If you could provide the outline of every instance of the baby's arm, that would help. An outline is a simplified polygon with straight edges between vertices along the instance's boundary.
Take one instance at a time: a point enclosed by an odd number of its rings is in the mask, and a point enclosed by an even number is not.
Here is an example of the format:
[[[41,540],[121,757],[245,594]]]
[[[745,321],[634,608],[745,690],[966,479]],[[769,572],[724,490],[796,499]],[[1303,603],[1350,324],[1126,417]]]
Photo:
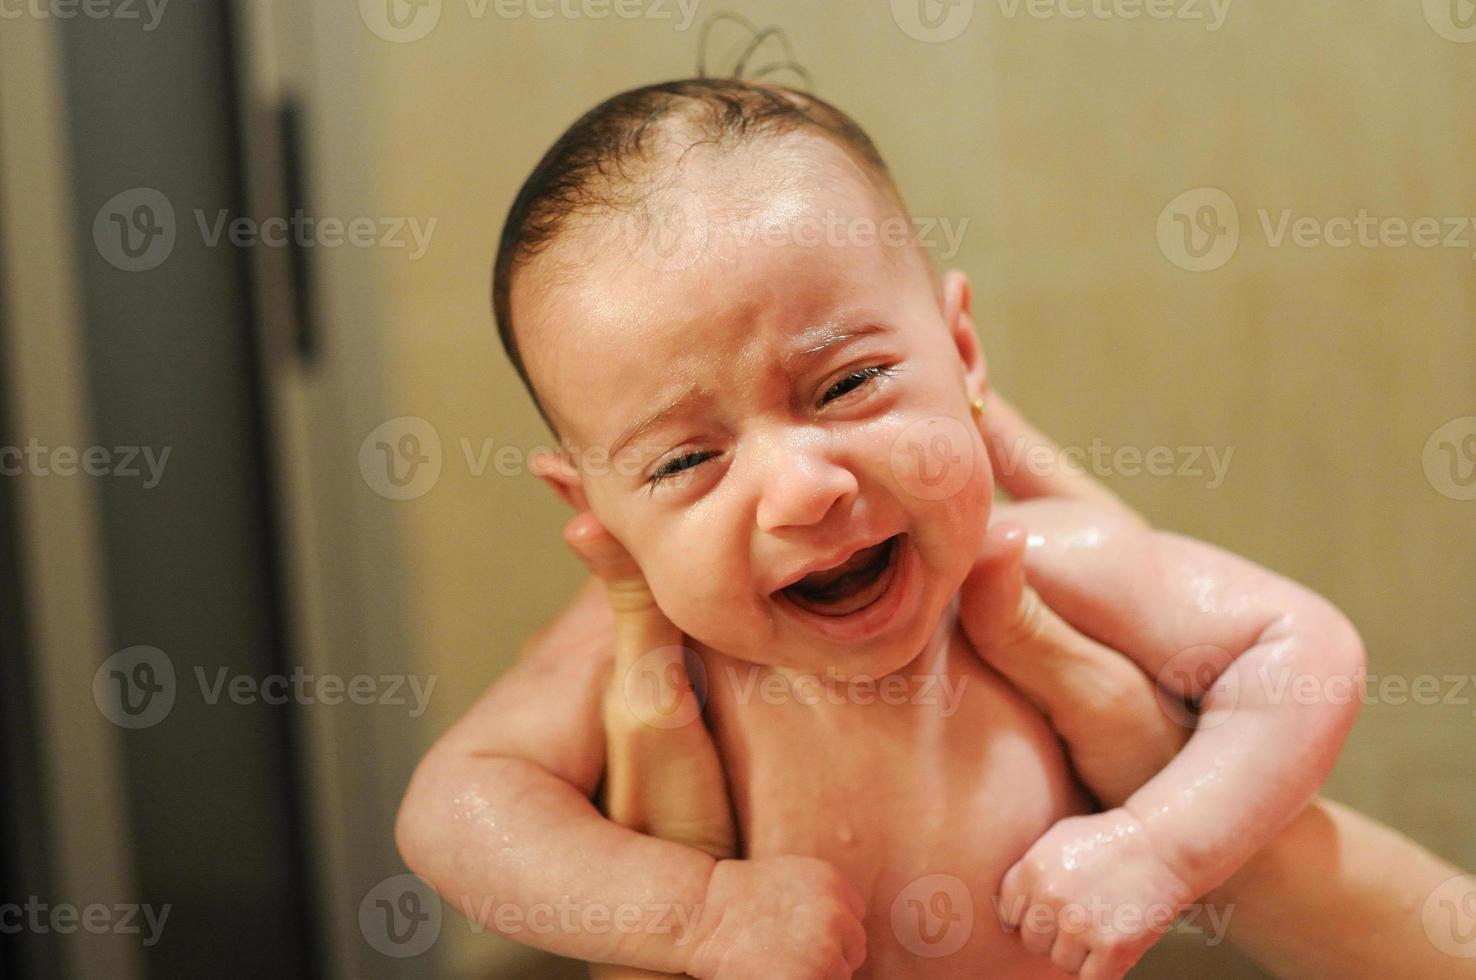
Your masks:
[[[671,973],[683,972],[715,860],[700,851],[639,834],[607,821],[590,802],[604,767],[604,746],[600,706],[610,662],[610,616],[596,582],[579,595],[583,616],[529,642],[528,653],[493,685],[462,720],[441,738],[418,767],[396,821],[397,844],[410,867],[431,882],[453,908],[506,937],[576,959],[626,964]],[[566,928],[565,920],[611,923],[616,909],[638,905],[647,920],[658,905],[669,909],[654,928]],[[601,918],[581,914],[587,909],[603,913]]]
[[[653,606],[636,608],[630,583],[619,583],[623,619],[614,623],[602,589],[592,580],[553,626],[530,640],[521,659],[428,754],[415,773],[397,821],[397,841],[407,862],[461,912],[508,938],[580,959],[708,980],[750,977],[848,977],[865,957],[864,904],[857,887],[829,863],[799,855],[720,861],[706,853],[731,854],[731,833],[710,819],[710,807],[728,807],[716,758],[700,760],[697,751],[714,752],[699,718],[675,729],[643,727],[639,694],[628,704],[610,675],[620,659],[639,667],[645,645],[667,630],[681,638]],[[688,843],[658,840],[609,821],[588,802],[608,759],[612,812]]]
[[[1052,952],[1059,966],[1073,970],[1098,949],[1113,968],[1083,970],[1083,975],[1114,975],[1134,959],[1171,920],[1161,909],[1191,901],[1219,884],[1300,811],[1327,775],[1357,710],[1364,654],[1356,633],[1337,609],[1306,589],[1212,546],[1150,529],[1083,505],[1043,500],[1010,507],[1007,517],[1028,527],[1027,575],[1044,602],[1085,634],[1121,651],[1174,692],[1202,699],[1198,727],[1183,751],[1118,809],[1064,821],[1052,829],[1006,877],[1002,890],[1007,916],[1013,899],[1025,905],[1102,900],[1125,909],[1113,922],[1140,922],[1142,928],[1107,936],[1084,934],[1082,943]],[[1033,950],[1051,952],[1055,934],[1044,936],[1021,935]],[[971,610],[987,604],[964,593],[960,610],[968,630]]]

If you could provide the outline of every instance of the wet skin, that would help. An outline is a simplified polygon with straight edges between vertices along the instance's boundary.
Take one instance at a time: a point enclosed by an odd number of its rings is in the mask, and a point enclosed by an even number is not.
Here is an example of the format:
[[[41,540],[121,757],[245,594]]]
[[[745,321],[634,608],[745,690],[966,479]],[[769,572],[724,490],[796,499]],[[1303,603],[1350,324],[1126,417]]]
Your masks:
[[[991,518],[992,475],[968,406],[984,389],[984,364],[966,302],[943,302],[908,251],[859,242],[817,247],[796,238],[743,238],[741,217],[762,213],[782,228],[827,213],[883,219],[888,207],[830,144],[797,138],[753,157],[694,158],[689,185],[713,215],[699,255],[675,268],[643,266],[592,229],[537,261],[514,285],[513,303],[531,371],[567,446],[634,450],[640,465],[626,473],[576,454],[548,478],[574,507],[592,510],[637,560],[659,605],[701,654],[711,689],[711,721],[736,808],[745,857],[797,853],[831,860],[862,890],[869,955],[858,976],[1054,975],[1051,942],[1006,935],[995,923],[991,895],[1037,902],[1105,893],[1118,903],[1180,905],[1217,884],[1307,802],[1326,772],[1352,716],[1345,710],[1289,710],[1254,700],[1219,705],[1224,716],[1120,809],[1058,823],[1089,808],[1045,719],[976,655],[967,639],[973,602],[965,585]],[[1153,676],[1173,665],[1196,697],[1223,673],[1273,665],[1320,677],[1357,668],[1344,621],[1316,596],[1222,552],[1071,505],[1039,503],[1010,510],[1033,535],[1027,566],[1041,596],[1086,632],[1123,651]],[[520,725],[541,705],[540,738],[514,734],[518,754],[590,794],[603,756],[597,713],[584,714],[608,679],[598,669],[562,663],[557,694],[538,691],[536,672],[555,666],[528,664],[507,683],[526,699],[508,720]],[[855,616],[836,628],[795,612],[777,589],[843,545],[866,546],[899,534],[906,572],[888,589],[886,617]],[[975,909],[964,947],[947,958],[922,955],[890,912],[911,881],[938,872],[966,882]],[[768,674],[785,680],[901,677],[910,693],[957,691],[952,713],[928,704],[758,696]],[[521,815],[475,811],[516,829],[525,853],[553,854],[565,838],[550,812]],[[1137,934],[1124,952],[1107,936],[1086,937],[1064,960],[1134,956],[1152,938]],[[697,396],[632,436],[629,425],[684,392]],[[581,853],[591,881],[619,877],[614,857]],[[943,491],[928,460],[951,460]],[[523,871],[516,888],[538,894],[539,876]]]

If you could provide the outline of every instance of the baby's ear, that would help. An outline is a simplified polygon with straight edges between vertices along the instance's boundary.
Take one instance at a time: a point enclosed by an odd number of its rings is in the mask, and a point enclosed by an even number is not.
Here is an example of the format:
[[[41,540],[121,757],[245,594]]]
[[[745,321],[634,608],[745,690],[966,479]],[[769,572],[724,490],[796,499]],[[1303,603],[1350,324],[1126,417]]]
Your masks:
[[[942,284],[943,310],[944,323],[955,343],[963,368],[967,390],[971,399],[985,397],[988,386],[987,366],[972,316],[971,304],[972,294],[971,285],[966,274],[957,268],[945,273]]]
[[[582,485],[582,480],[577,470],[564,454],[551,451],[541,451],[533,454],[530,460],[529,469],[546,483],[567,503],[576,511],[587,511],[589,507]]]

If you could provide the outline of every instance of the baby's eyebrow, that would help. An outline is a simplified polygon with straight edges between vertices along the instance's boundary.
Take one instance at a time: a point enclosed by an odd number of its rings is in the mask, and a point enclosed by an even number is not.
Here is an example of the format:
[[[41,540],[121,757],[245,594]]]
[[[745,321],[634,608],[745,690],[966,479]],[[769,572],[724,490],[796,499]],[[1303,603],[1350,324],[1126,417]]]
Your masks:
[[[794,374],[806,363],[832,348],[855,338],[888,331],[886,327],[872,320],[863,320],[857,323],[838,327],[833,321],[819,324],[802,331],[796,338],[791,350],[780,357],[787,373]]]
[[[681,408],[686,402],[694,400],[699,396],[696,382],[687,382],[666,405],[655,413],[627,427],[615,441],[609,451],[609,456],[615,456],[623,447],[637,436],[655,425],[664,418]]]
[[[794,375],[808,362],[837,346],[859,337],[888,332],[888,328],[875,320],[868,319],[841,326],[830,320],[807,328],[796,335],[787,352],[781,354],[779,360],[786,373]],[[688,382],[657,412],[627,427],[610,446],[609,455],[614,457],[632,440],[690,402],[700,400],[702,394],[696,382]]]

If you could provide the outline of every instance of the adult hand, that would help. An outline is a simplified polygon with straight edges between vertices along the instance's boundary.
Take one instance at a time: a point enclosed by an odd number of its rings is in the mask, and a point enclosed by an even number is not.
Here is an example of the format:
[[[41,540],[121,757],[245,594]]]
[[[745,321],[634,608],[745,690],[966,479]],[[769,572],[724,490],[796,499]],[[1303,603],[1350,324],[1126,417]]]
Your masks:
[[[1476,957],[1470,956],[1472,926],[1476,926],[1476,879],[1382,824],[1339,804],[1318,798],[1204,903],[1222,910],[1228,939],[1275,975],[1370,980],[1390,976],[1476,978]],[[973,574],[991,576],[987,592],[999,604],[998,629],[978,643],[980,654],[1046,713],[1065,742],[1079,776],[1105,806],[1118,805],[1173,756],[1192,732],[1169,720],[1161,690],[1126,657],[1077,633],[1034,595],[1023,576],[1024,529],[1007,526],[991,528],[984,565]],[[980,424],[1000,486],[1016,498],[1046,496],[1071,498],[1142,518],[1093,478],[1067,465],[1061,450],[997,395],[990,395]],[[1041,473],[1021,472],[1016,464],[1029,453],[1047,454],[1059,464]]]
[[[1159,687],[1128,658],[1078,632],[1039,599],[1024,577],[1025,529],[1006,521],[991,525],[981,557],[966,585],[971,594],[990,597],[992,610],[978,619],[989,624],[988,633],[969,633],[978,653],[1044,713],[1065,743],[1078,777],[1106,808],[1119,805],[1178,752],[1191,733],[1161,708]],[[1014,498],[1055,497],[1075,500],[1142,520],[1136,512],[1088,474],[1070,464],[1058,446],[1032,426],[1001,396],[990,388],[975,419],[989,453],[997,484]],[[1020,459],[1054,459],[1054,466],[1021,468]]]
[[[736,856],[736,834],[721,763],[700,714],[701,704],[691,684],[684,661],[684,636],[661,612],[635,562],[593,515],[585,511],[571,520],[564,529],[565,542],[602,583],[614,620],[614,661],[602,705],[607,751],[604,781],[604,809],[610,820],[637,832],[699,849],[720,860]],[[673,976],[611,964],[590,964],[594,980],[641,980]]]

